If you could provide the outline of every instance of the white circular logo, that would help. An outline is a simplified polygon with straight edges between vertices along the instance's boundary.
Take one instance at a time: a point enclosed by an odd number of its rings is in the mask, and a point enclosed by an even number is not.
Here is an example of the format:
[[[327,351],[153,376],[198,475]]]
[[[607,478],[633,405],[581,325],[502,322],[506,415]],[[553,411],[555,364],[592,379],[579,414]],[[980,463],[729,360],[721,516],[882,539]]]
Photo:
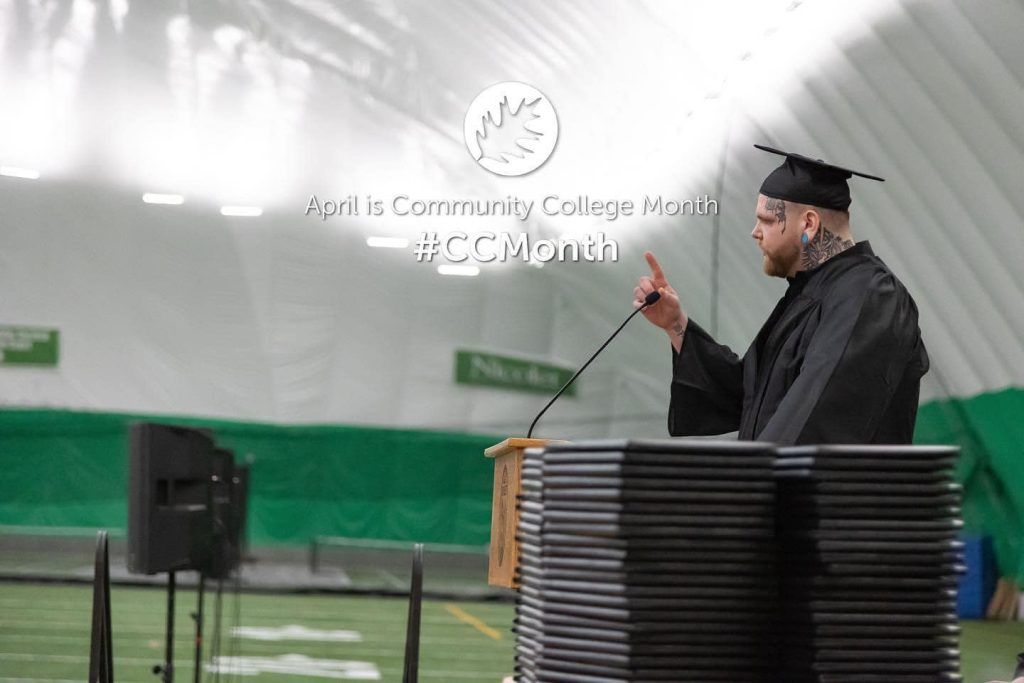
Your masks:
[[[487,170],[503,176],[520,176],[531,172],[543,165],[553,151],[558,138],[558,120],[550,101],[537,89],[524,83],[508,81],[489,86],[473,100],[466,114],[464,130],[467,147],[472,157]]]

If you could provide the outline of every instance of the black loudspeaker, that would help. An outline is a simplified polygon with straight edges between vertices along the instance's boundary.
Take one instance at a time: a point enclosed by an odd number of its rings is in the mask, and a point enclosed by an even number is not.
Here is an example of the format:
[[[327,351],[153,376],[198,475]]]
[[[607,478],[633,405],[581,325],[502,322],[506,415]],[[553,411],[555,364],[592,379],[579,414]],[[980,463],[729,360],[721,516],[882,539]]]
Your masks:
[[[211,487],[212,499],[213,547],[210,564],[204,573],[208,578],[221,579],[228,578],[237,566],[240,558],[240,543],[236,507],[237,486],[235,484],[234,452],[223,448],[216,448],[213,454]]]
[[[211,482],[214,448],[213,438],[207,432],[195,429],[149,423],[136,423],[130,428],[128,538],[128,568],[132,573],[152,574],[182,570],[201,570],[207,567],[211,558],[212,538]]]

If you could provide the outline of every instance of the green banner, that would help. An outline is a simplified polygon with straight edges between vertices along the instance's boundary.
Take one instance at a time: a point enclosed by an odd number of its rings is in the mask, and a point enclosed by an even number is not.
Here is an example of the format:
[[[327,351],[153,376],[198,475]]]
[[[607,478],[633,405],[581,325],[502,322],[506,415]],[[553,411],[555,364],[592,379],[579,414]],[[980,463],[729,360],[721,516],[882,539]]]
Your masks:
[[[547,363],[471,350],[456,350],[455,363],[455,383],[462,384],[492,387],[548,394],[556,392],[573,374],[573,369],[557,366]],[[566,395],[575,395],[576,386],[574,385],[566,391]]]
[[[29,365],[56,366],[58,362],[59,338],[59,330],[54,329],[20,326],[0,325],[0,364],[7,365]]]

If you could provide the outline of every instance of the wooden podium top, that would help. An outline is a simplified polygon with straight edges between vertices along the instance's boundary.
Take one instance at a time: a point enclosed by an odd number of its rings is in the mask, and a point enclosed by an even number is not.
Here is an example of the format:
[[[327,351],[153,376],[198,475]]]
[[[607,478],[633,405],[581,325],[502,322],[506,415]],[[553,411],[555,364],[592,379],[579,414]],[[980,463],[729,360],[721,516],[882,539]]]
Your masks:
[[[517,449],[537,447],[541,447],[553,442],[552,440],[546,439],[515,437],[510,437],[484,450],[485,456],[491,458],[500,456],[512,450]]]

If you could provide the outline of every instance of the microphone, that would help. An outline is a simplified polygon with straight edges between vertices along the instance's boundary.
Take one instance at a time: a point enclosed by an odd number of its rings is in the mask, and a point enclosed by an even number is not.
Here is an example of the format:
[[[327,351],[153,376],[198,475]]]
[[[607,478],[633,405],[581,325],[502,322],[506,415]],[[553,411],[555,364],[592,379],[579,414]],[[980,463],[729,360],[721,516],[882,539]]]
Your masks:
[[[660,300],[661,295],[657,290],[646,295],[644,303],[633,311],[611,335],[554,395],[533,420],[528,431],[527,438],[531,438],[534,429],[540,419],[552,405],[574,382],[580,375],[631,320],[637,314]]]

